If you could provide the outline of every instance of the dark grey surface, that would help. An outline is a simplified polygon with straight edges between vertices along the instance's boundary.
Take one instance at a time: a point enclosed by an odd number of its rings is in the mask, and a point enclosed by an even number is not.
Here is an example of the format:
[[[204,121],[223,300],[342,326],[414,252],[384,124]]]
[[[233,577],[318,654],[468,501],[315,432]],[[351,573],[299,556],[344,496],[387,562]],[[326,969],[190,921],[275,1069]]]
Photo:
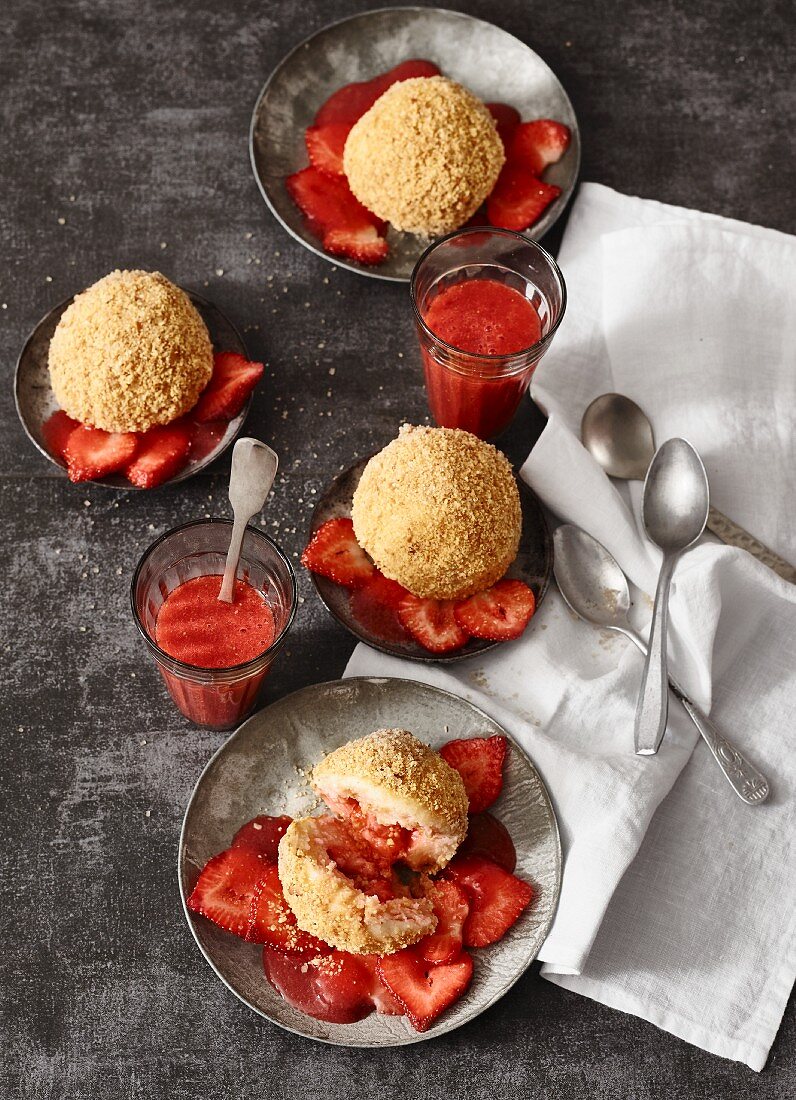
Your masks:
[[[213,298],[246,332],[251,351],[270,365],[247,427],[278,450],[283,466],[266,524],[291,553],[299,551],[315,495],[333,472],[388,440],[403,418],[419,420],[425,409],[406,290],[332,270],[285,235],[265,209],[249,169],[245,139],[251,107],[265,76],[288,47],[327,21],[367,6],[354,3],[226,3],[221,0],[10,0],[0,21],[3,146],[0,168],[2,386],[0,390],[0,489],[5,549],[2,591],[3,661],[3,1048],[0,1094],[11,1097],[170,1098],[404,1096],[688,1097],[789,1097],[796,1083],[796,1025],[792,1002],[762,1075],[697,1050],[653,1027],[553,987],[531,972],[486,1016],[450,1036],[398,1053],[331,1050],[270,1027],[234,999],[201,959],[182,916],[176,882],[177,837],[187,794],[222,735],[192,729],[173,709],[136,637],[128,612],[127,584],[138,554],[158,531],[205,513],[224,513],[224,462],[189,484],[150,493],[115,493],[67,485],[29,445],[13,414],[12,370],[24,337],[49,306],[117,266],[153,267]],[[573,100],[584,138],[584,176],[633,192],[793,231],[796,189],[792,151],[792,5],[690,0],[537,4],[478,0],[460,7],[524,37],[556,71]],[[266,699],[340,674],[353,642],[328,616],[302,578],[298,622],[268,685]],[[504,444],[515,460],[527,450],[534,423],[526,406]]]

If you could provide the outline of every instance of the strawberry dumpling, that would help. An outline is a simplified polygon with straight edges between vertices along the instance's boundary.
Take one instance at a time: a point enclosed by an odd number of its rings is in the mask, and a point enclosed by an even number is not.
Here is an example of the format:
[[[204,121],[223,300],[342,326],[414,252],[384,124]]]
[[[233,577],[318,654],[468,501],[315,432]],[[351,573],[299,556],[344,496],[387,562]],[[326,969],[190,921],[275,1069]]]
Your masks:
[[[378,855],[389,864],[400,860],[412,870],[433,874],[447,865],[466,834],[468,803],[462,778],[440,756],[406,730],[391,729],[377,731],[340,747],[313,768],[311,783],[314,790],[337,815],[348,820]]]
[[[343,820],[326,815],[293,820],[279,843],[278,872],[285,896],[300,929],[340,950],[357,955],[388,954],[415,943],[434,930],[437,922],[431,901],[421,893],[418,898],[394,875],[385,872],[370,850]]]

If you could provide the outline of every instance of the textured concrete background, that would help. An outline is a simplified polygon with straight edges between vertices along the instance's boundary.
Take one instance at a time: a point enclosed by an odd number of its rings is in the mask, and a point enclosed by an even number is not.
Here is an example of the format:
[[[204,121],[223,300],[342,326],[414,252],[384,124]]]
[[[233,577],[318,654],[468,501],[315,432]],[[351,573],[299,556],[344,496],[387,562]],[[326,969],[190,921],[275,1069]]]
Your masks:
[[[15,418],[11,385],[14,362],[27,332],[50,306],[118,265],[156,268],[212,297],[245,330],[252,354],[270,364],[247,428],[279,450],[284,469],[268,512],[268,527],[292,554],[301,546],[313,497],[337,468],[391,438],[400,420],[422,418],[425,408],[405,289],[338,272],[284,235],[263,205],[247,164],[246,136],[250,112],[262,81],[287,49],[326,22],[369,6],[349,0],[263,3],[216,0],[9,0],[0,25],[2,156],[0,311],[0,491],[5,543],[2,603],[5,719],[2,724],[3,1036],[0,1093],[5,1097],[184,1098],[378,1095],[601,1097],[786,1097],[796,1089],[796,1018],[791,1004],[763,1075],[703,1053],[641,1022],[555,988],[529,972],[499,1004],[466,1028],[429,1044],[383,1053],[323,1048],[260,1021],[221,985],[199,955],[181,914],[174,870],[181,815],[193,782],[222,736],[190,728],[173,710],[133,632],[126,599],[130,573],[141,551],[157,532],[203,513],[224,514],[226,461],[184,486],[141,495],[70,487],[31,449]],[[531,4],[477,0],[454,6],[497,22],[532,45],[558,73],[574,102],[584,138],[583,176],[623,190],[793,231],[796,188],[792,150],[793,10],[788,0],[689,0]],[[267,688],[266,699],[341,673],[353,643],[327,617],[302,577],[298,624]],[[524,457],[535,426],[527,407],[504,442],[513,459]]]

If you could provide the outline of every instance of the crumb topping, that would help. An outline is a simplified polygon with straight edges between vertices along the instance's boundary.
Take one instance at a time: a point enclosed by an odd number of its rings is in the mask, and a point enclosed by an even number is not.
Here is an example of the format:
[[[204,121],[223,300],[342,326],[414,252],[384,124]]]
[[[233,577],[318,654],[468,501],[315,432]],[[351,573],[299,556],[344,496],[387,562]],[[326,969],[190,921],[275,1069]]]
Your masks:
[[[468,220],[492,190],[506,156],[492,116],[480,100],[460,84],[439,76],[404,80],[390,87],[350,130],[344,150],[344,169],[353,193],[368,209],[400,230],[430,237],[452,231]]]
[[[54,394],[61,408],[70,416],[86,424],[109,431],[144,431],[156,424],[167,424],[190,410],[211,377],[213,366],[212,346],[206,325],[186,294],[160,273],[115,270],[77,296],[60,318],[49,347],[49,369]]]
[[[376,788],[406,801],[408,813],[414,808],[415,815],[422,808],[424,818],[433,819],[438,828],[458,837],[457,844],[463,839],[467,822],[467,798],[460,775],[436,753],[406,730],[382,729],[346,744],[331,753],[312,770],[312,786],[323,798],[327,780],[350,776],[369,781]]]
[[[441,599],[461,599],[485,589],[501,578],[518,553],[522,517],[518,489],[510,464],[500,451],[469,433],[456,429],[403,426],[398,437],[368,462],[353,497],[352,516],[356,538],[384,574],[418,596]]]

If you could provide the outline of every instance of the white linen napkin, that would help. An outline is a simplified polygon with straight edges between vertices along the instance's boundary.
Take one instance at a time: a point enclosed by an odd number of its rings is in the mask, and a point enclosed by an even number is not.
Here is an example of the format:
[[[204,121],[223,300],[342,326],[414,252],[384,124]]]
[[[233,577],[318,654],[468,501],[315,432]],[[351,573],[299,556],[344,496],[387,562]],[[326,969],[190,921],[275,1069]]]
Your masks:
[[[401,676],[434,683],[465,696],[493,715],[523,744],[543,774],[556,806],[566,858],[559,911],[540,956],[548,980],[648,1020],[709,1051],[763,1068],[796,974],[796,868],[793,857],[796,783],[792,732],[796,718],[796,590],[743,552],[706,540],[685,556],[676,573],[672,596],[672,665],[676,675],[722,730],[768,774],[774,791],[765,806],[749,808],[738,800],[702,744],[679,704],[672,700],[667,736],[657,757],[639,758],[632,752],[634,711],[642,664],[640,654],[625,640],[575,620],[553,588],[523,637],[483,656],[448,668],[403,662],[358,645],[344,674]],[[520,473],[556,515],[589,531],[610,549],[640,592],[633,613],[639,624],[648,619],[661,555],[643,538],[638,522],[640,487],[611,482],[578,442],[580,416],[592,397],[612,389],[629,395],[652,417],[658,442],[676,433],[693,441],[706,463],[713,503],[788,559],[796,560],[796,240],[773,231],[617,194],[602,186],[585,184],[573,209],[559,258],[569,288],[568,316],[534,379],[532,394],[550,421]]]

